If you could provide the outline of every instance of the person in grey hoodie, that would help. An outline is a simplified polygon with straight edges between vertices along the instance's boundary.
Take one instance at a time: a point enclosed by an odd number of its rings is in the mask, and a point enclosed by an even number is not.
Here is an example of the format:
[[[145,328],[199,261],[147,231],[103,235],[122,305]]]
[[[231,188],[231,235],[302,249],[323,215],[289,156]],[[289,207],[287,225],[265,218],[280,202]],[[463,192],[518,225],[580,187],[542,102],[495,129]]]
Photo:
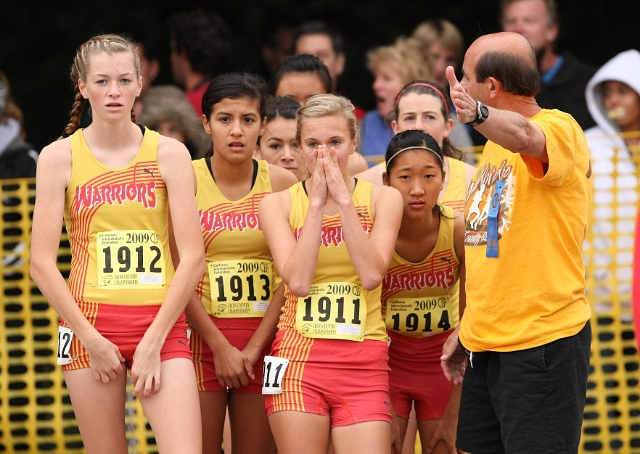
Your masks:
[[[594,277],[609,275],[613,270],[617,287],[617,298],[611,298],[612,292],[604,299],[596,295],[591,296],[596,311],[607,312],[613,309],[620,309],[624,319],[631,319],[631,277],[635,221],[638,205],[638,159],[640,153],[640,53],[636,50],[628,50],[617,55],[598,70],[587,85],[585,94],[588,108],[597,125],[585,131],[591,155],[594,193],[594,217],[592,225],[593,244],[586,246],[587,259],[596,259],[595,250],[609,249],[612,256],[617,256],[615,270],[594,260],[586,263],[592,267]],[[614,200],[618,207],[614,211]]]
[[[585,94],[588,108],[597,125],[585,131],[590,151],[593,178],[593,215],[590,232],[583,248],[586,267],[588,297],[598,319],[615,321],[611,326],[598,328],[603,334],[612,333],[612,339],[594,332],[594,340],[599,339],[593,350],[595,364],[602,362],[602,368],[596,367],[592,380],[597,386],[592,392],[604,401],[604,394],[610,392],[603,384],[613,376],[605,374],[612,368],[625,374],[626,379],[620,380],[616,394],[619,399],[614,404],[607,398],[606,411],[613,411],[633,405],[632,396],[637,388],[639,355],[635,352],[636,346],[632,335],[633,331],[632,288],[635,227],[640,189],[640,51],[628,50],[617,54],[597,71],[587,85]],[[632,415],[623,423],[629,425],[622,433],[629,430],[632,425],[640,423],[640,416]],[[629,443],[610,432],[607,445],[615,440]],[[624,451],[632,448],[625,444],[619,448]],[[600,356],[605,350],[613,353]]]
[[[38,152],[28,143],[24,139],[25,134],[22,125],[22,112],[13,100],[8,79],[4,73],[0,70],[0,181],[10,179],[35,177]],[[19,275],[16,270],[23,265],[27,247],[23,241],[19,241],[15,230],[5,228],[2,238],[4,248],[1,259],[4,279],[9,280]],[[15,196],[13,191],[17,186],[3,185],[1,204],[7,207],[14,207],[23,202]],[[4,222],[17,222],[16,213],[4,213]],[[7,234],[7,230],[13,232],[11,235]]]
[[[22,125],[22,113],[13,100],[10,90],[9,82],[4,73],[0,71],[0,180],[18,178],[22,178],[35,177],[36,164],[38,157],[38,152],[28,143],[24,139],[25,134]]]

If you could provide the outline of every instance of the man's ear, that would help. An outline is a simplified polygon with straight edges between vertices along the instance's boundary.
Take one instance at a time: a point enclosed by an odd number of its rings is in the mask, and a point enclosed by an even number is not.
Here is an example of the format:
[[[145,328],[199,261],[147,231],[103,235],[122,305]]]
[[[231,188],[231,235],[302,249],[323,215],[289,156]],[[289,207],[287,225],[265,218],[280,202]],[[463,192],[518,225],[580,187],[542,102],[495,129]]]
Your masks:
[[[502,84],[499,80],[494,77],[489,76],[485,82],[487,85],[489,97],[494,100],[502,91]]]

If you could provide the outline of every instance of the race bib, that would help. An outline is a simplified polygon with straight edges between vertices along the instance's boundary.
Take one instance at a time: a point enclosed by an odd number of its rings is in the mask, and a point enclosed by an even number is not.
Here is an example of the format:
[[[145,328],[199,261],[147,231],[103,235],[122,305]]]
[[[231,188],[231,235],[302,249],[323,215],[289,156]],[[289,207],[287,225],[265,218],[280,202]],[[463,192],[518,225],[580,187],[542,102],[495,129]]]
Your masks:
[[[362,287],[351,283],[344,282],[321,283],[311,286],[309,294],[305,297],[298,297],[295,328],[304,337],[364,341],[364,327],[366,320],[366,301],[364,297],[364,291]]]
[[[422,298],[406,298],[388,299],[386,307],[386,313],[385,320],[387,329],[392,330],[411,337],[426,337],[447,331],[456,326],[458,317],[456,316],[454,320],[450,320],[451,306],[449,296],[440,296],[442,297]]]
[[[67,365],[72,363],[73,359],[70,355],[70,350],[73,338],[73,331],[70,329],[65,327],[59,326],[58,331],[58,338],[57,361],[57,365]]]
[[[151,288],[162,287],[165,283],[165,259],[158,234],[149,230],[124,230],[120,231],[110,231],[98,233],[96,242],[97,246],[98,284],[101,289],[117,289],[137,287],[142,285]]]
[[[283,392],[281,385],[286,369],[289,363],[288,359],[266,355],[264,358],[263,371],[263,381],[262,394],[268,394],[270,395],[279,394]]]
[[[271,288],[273,276],[271,261],[254,259],[256,260],[237,260],[208,262],[208,269],[210,282],[213,316],[221,318],[263,317],[271,301]]]

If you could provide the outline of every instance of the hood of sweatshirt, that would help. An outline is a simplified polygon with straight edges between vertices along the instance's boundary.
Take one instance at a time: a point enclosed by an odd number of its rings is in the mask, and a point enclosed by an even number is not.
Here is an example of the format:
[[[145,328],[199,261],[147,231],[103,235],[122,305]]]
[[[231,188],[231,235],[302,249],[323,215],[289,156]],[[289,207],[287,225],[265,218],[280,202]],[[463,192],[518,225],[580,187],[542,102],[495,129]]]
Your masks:
[[[20,125],[17,120],[10,118],[4,124],[0,122],[0,154],[2,154],[15,140],[19,138],[20,134]]]
[[[603,82],[612,80],[621,82],[628,85],[640,95],[640,53],[636,50],[632,49],[620,53],[607,62],[596,72],[587,85],[585,93],[586,100],[589,111],[596,124],[607,134],[615,134],[619,132],[619,128],[616,125],[609,117],[603,103]]]

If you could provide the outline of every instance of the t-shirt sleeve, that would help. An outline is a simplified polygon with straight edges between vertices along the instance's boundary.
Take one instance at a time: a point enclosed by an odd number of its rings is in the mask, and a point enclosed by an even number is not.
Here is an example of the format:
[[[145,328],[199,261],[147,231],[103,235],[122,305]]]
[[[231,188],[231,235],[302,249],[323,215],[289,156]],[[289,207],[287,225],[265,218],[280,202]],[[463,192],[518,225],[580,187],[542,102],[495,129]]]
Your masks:
[[[583,131],[571,115],[557,110],[544,110],[530,121],[539,126],[545,134],[547,154],[549,158],[548,166],[543,173],[541,163],[530,160],[525,160],[532,177],[547,185],[554,187],[561,187],[571,179],[577,167],[588,167],[588,150]],[[580,162],[586,158],[586,162]]]

